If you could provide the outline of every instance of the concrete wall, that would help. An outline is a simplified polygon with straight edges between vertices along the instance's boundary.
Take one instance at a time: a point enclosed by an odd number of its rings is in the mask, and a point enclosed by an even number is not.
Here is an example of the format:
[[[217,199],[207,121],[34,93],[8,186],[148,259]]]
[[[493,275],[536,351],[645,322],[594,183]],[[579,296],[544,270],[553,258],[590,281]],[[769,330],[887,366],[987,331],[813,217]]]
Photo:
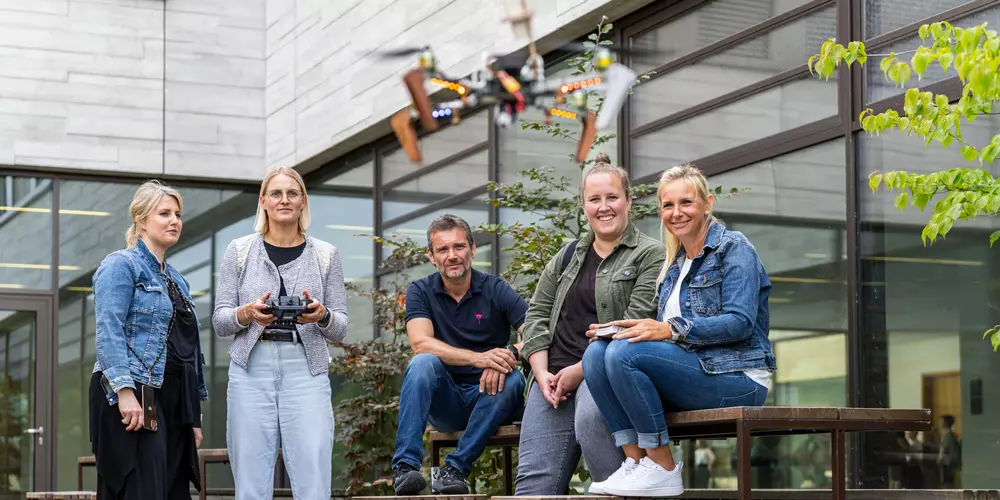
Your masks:
[[[77,169],[140,175],[172,175],[215,178],[254,178],[263,174],[264,0],[0,0],[0,164],[42,168]]]

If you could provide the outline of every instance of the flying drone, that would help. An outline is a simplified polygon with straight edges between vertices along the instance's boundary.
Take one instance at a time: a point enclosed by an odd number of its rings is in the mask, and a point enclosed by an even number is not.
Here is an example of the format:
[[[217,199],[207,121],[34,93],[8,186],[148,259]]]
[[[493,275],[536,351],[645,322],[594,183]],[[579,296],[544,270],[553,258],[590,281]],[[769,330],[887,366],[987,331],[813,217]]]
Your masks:
[[[418,120],[425,131],[435,131],[446,119],[456,125],[461,120],[461,110],[492,104],[497,125],[505,129],[515,122],[517,115],[530,107],[541,109],[548,124],[554,117],[580,121],[583,127],[575,155],[576,161],[582,162],[591,148],[598,130],[613,125],[625,97],[637,77],[631,69],[612,60],[611,49],[605,46],[594,47],[594,72],[569,78],[547,79],[544,70],[544,61],[537,51],[531,33],[530,25],[532,13],[527,9],[526,0],[507,0],[508,20],[518,36],[526,36],[529,41],[527,56],[485,56],[485,67],[474,72],[467,78],[450,78],[439,70],[431,47],[408,48],[385,52],[387,56],[395,57],[417,54],[418,67],[404,74],[403,81],[412,99],[412,104],[394,115],[389,121],[403,149],[412,162],[422,163],[422,155],[418,144],[414,120]],[[450,90],[455,98],[442,102],[431,102],[427,87]],[[599,112],[595,113],[587,107],[588,92],[604,92],[604,101]]]

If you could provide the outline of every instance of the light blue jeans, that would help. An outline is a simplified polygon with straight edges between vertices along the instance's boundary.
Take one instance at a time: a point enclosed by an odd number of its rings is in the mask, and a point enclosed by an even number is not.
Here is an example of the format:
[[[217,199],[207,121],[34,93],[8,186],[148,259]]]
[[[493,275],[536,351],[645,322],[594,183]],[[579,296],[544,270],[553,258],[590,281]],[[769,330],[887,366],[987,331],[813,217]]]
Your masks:
[[[303,344],[288,342],[258,342],[251,351],[246,370],[231,362],[229,372],[227,408],[227,443],[235,484],[236,500],[272,499],[275,461],[280,447],[291,483],[293,497],[307,499],[329,499],[331,494],[331,470],[334,424],[330,383],[327,375],[314,376],[310,374]]]

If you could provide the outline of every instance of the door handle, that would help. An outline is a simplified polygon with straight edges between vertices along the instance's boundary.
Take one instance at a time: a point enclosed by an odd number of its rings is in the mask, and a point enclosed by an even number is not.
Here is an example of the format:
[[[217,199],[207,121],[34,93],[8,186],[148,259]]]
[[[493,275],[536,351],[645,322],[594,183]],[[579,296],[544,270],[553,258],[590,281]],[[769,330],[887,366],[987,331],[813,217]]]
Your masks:
[[[43,439],[44,427],[40,426],[36,428],[28,428],[23,431],[24,434],[38,434],[37,440],[39,445],[43,445]]]

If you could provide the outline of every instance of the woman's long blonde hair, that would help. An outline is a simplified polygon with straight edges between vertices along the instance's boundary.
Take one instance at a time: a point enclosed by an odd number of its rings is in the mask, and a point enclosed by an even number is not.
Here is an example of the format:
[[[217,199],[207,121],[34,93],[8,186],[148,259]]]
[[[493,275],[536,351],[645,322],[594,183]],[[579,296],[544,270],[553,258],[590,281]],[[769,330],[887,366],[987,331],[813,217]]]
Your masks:
[[[183,201],[179,192],[174,188],[163,184],[156,180],[151,180],[142,184],[136,191],[131,202],[129,209],[132,222],[125,234],[126,244],[128,248],[135,246],[140,236],[146,221],[151,213],[156,207],[164,196],[172,196],[177,202],[179,208],[183,213]]]
[[[710,193],[708,182],[706,178],[699,169],[688,164],[671,167],[663,173],[660,178],[657,191],[658,205],[658,210],[662,210],[662,199],[660,198],[663,187],[676,180],[684,180],[696,191],[703,202],[707,203]],[[661,223],[660,229],[666,250],[666,259],[657,280],[657,288],[665,278],[668,269],[674,261],[676,255],[682,246],[678,238],[665,228],[665,224]],[[707,216],[709,225],[717,219],[710,212]]]
[[[269,230],[269,223],[266,211],[260,199],[265,197],[265,191],[269,182],[275,177],[279,175],[286,175],[294,179],[301,190],[304,204],[298,222],[298,229],[300,234],[305,235],[311,221],[308,198],[304,181],[299,173],[293,169],[286,167],[276,167],[268,172],[261,185],[255,222],[254,229],[257,233],[266,234]]]

